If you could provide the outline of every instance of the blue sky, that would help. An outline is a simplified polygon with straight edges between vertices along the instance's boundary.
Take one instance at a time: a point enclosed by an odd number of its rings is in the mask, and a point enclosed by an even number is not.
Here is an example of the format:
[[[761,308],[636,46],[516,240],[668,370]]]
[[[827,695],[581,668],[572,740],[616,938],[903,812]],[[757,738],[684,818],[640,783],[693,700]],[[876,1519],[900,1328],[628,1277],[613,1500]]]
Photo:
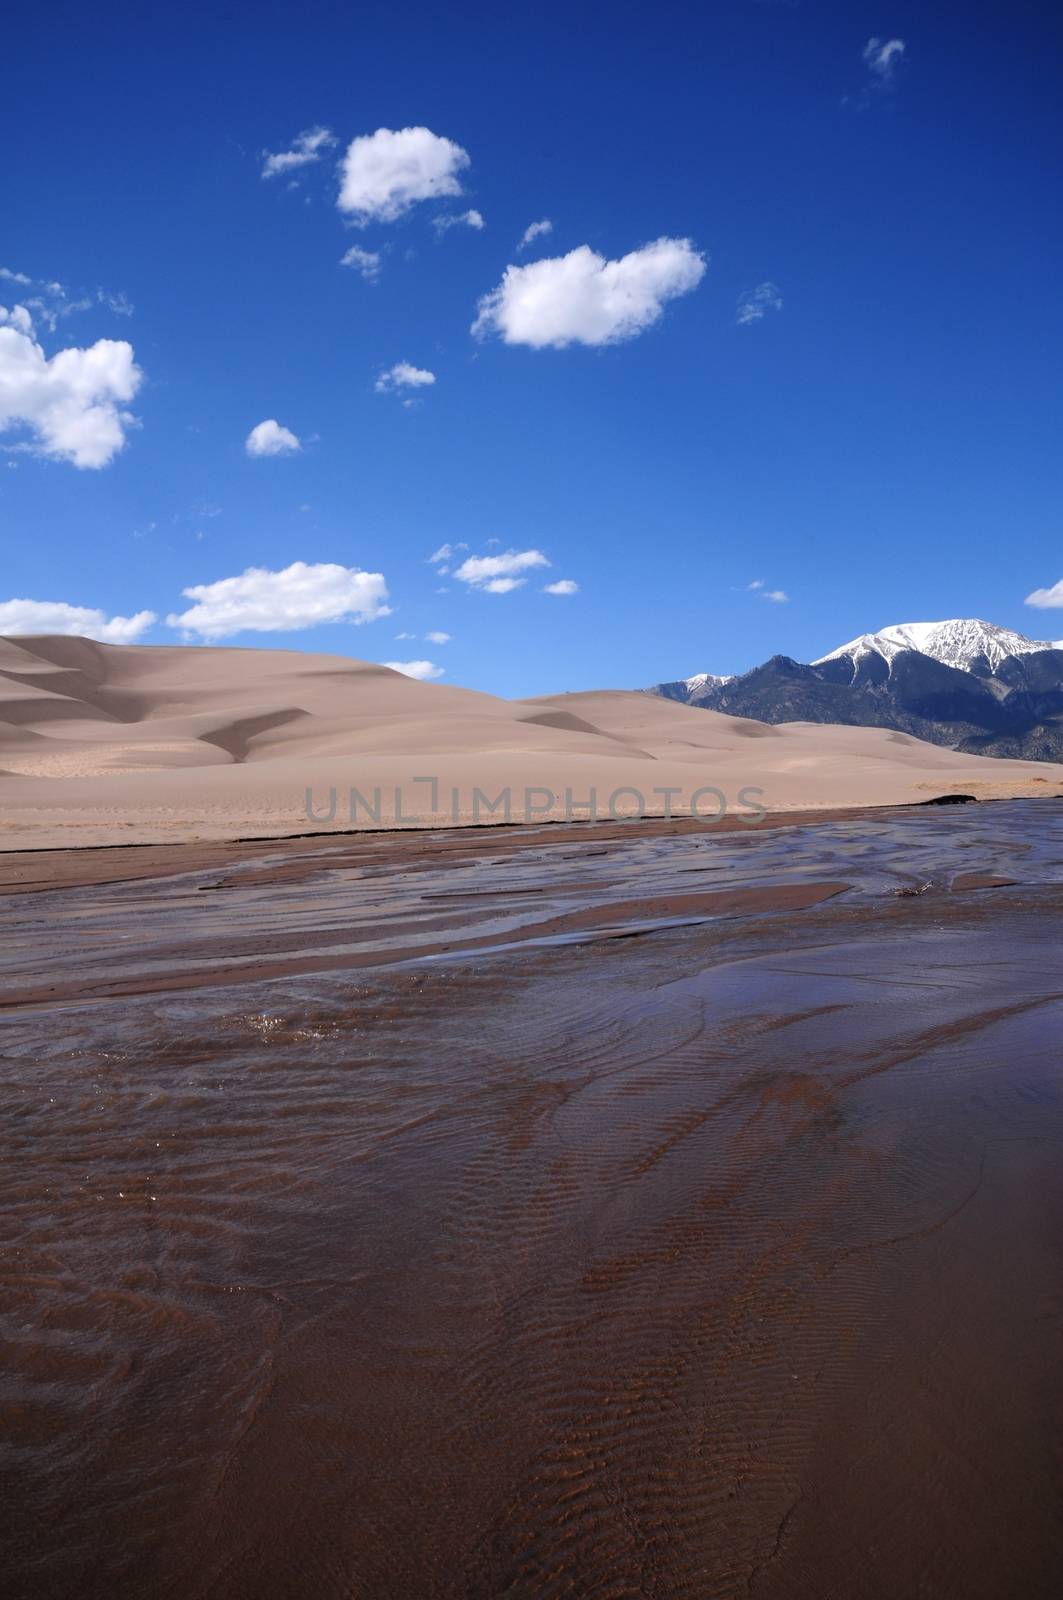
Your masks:
[[[893,622],[973,614],[1049,639],[1063,634],[1063,611],[1023,603],[1063,576],[1061,537],[1059,16],[1046,6],[726,0],[676,4],[345,5],[22,7],[5,34],[15,71],[0,110],[8,150],[2,223],[0,422],[1,597],[159,618],[134,633],[144,643],[198,639],[433,662],[447,680],[508,695],[648,683],[701,670],[740,671],[778,650],[808,660],[859,632]],[[251,455],[251,430],[274,420],[299,446]],[[214,589],[250,569],[283,573],[295,563],[328,569]],[[377,384],[402,363],[435,382]],[[551,564],[476,565],[530,550]],[[316,155],[263,176],[267,155]],[[351,247],[380,258],[361,267],[340,265]],[[527,226],[547,218],[553,227],[519,250]],[[427,129],[407,146],[376,132]],[[257,615],[271,631],[221,631]],[[111,340],[91,358],[53,358]],[[40,614],[0,609],[12,626]],[[490,593],[491,576],[524,581]]]

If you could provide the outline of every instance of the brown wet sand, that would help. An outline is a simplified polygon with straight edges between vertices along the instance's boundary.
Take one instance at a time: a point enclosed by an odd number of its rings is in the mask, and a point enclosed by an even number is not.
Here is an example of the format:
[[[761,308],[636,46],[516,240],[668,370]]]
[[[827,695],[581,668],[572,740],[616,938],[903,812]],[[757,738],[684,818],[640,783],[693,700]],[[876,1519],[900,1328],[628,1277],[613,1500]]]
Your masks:
[[[14,1600],[152,1597],[768,1596],[770,1600],[1049,1597],[1063,1582],[1063,834],[1058,807],[1035,802],[786,826],[758,833],[521,830],[485,851],[441,834],[417,855],[308,863],[290,843],[147,877],[22,892],[5,901],[2,1073],[2,1571]],[[967,876],[1011,883],[954,894]]]

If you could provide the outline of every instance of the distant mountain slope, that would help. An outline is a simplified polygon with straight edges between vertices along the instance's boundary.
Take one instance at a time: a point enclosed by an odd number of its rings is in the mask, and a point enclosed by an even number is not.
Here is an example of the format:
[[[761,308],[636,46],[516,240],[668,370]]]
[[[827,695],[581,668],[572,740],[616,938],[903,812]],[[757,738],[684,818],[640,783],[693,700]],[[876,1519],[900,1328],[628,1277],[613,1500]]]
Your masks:
[[[978,619],[953,619],[941,622],[900,624],[862,635],[808,665],[779,655],[739,677],[723,678],[709,674],[656,686],[651,692],[695,706],[776,724],[799,721],[889,728],[968,753],[1053,761],[1063,757],[1063,643],[1040,642]]]

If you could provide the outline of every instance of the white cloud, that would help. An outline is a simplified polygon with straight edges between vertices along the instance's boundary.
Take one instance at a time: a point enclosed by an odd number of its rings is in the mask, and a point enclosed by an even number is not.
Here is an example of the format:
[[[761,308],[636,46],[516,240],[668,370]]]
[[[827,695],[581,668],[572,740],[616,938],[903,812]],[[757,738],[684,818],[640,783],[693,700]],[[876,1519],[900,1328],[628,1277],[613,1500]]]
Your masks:
[[[125,431],[135,420],[124,407],[135,397],[144,376],[135,363],[133,348],[127,341],[99,340],[89,348],[67,348],[48,358],[34,336],[32,320],[23,305],[12,309],[0,308],[0,432],[21,426],[29,428],[36,439],[32,449],[39,455],[65,460],[80,468],[95,469],[107,466],[125,445]]]
[[[436,381],[435,374],[427,370],[418,368],[405,361],[400,361],[379,376],[374,385],[376,391],[382,393],[411,388],[419,388],[433,385]]]
[[[357,270],[365,281],[374,281],[379,275],[382,264],[381,253],[363,249],[357,246],[352,246],[341,259],[340,264]]]
[[[405,641],[412,640],[417,636],[411,632],[404,631],[396,634],[394,637],[396,641]]]
[[[1050,587],[1036,589],[1026,597],[1025,604],[1038,609],[1056,609],[1063,608],[1063,578]]]
[[[470,209],[462,214],[444,214],[433,218],[433,226],[438,233],[442,234],[457,226],[466,226],[477,231],[484,230],[485,222],[481,213],[475,209]]]
[[[543,587],[543,593],[558,596],[570,596],[579,592],[579,584],[573,580],[567,579],[562,579]]]
[[[780,311],[783,306],[782,296],[777,286],[770,281],[766,281],[755,288],[741,295],[738,301],[736,320],[739,325],[748,325],[762,320],[769,311]]]
[[[426,641],[434,643],[438,645],[444,645],[451,642],[451,635],[443,631],[430,631],[425,636]]]
[[[524,573],[535,568],[548,567],[550,563],[543,553],[535,548],[519,552],[510,550],[498,556],[469,557],[457,568],[454,575],[465,584],[488,593],[502,594],[511,592],[525,583]]]
[[[862,58],[869,69],[882,83],[888,83],[892,81],[896,66],[906,51],[906,42],[896,37],[885,41],[873,36],[868,41],[862,53]]]
[[[320,160],[323,151],[336,144],[336,140],[328,128],[314,127],[297,135],[288,150],[272,154],[266,151],[261,177],[268,178],[287,173]]]
[[[452,544],[448,542],[440,546],[428,559],[429,564],[437,564],[450,561],[458,551],[468,549],[467,543],[463,542]]]
[[[788,603],[790,598],[786,592],[780,589],[775,589],[771,590],[764,590],[761,595],[762,598],[770,602],[779,603]]]
[[[547,258],[522,266],[509,265],[498,287],[481,299],[472,332],[479,337],[495,331],[509,344],[561,348],[575,342],[593,346],[609,344],[637,336],[661,317],[664,302],[695,289],[705,272],[705,259],[687,239],[662,238],[617,260],[606,260],[584,244],[563,257]]]
[[[155,613],[149,610],[141,611],[130,617],[108,617],[99,609],[76,606],[61,602],[12,599],[0,604],[0,635],[40,635],[47,634],[80,635],[105,643],[120,644],[132,642],[157,620]]]
[[[36,322],[52,332],[56,331],[60,322],[69,316],[102,307],[111,313],[126,317],[132,316],[134,309],[124,292],[112,292],[102,288],[81,291],[73,298],[65,286],[56,280],[36,280],[26,274],[0,266],[0,279],[35,290],[35,294],[22,296],[22,308]]]
[[[420,201],[458,195],[463,191],[457,175],[471,164],[467,152],[454,142],[423,127],[411,127],[396,131],[384,128],[353,140],[344,156],[338,205],[356,224],[363,225],[371,221],[395,221]]]
[[[291,454],[301,450],[301,442],[297,436],[274,419],[267,419],[255,426],[248,435],[245,444],[246,453],[253,457],[264,457]]]
[[[408,677],[423,681],[439,678],[443,675],[445,669],[429,660],[413,660],[404,662],[398,661],[388,661],[381,664]]]
[[[183,589],[183,595],[197,603],[182,613],[167,616],[167,625],[210,640],[245,631],[286,632],[338,621],[362,624],[390,614],[385,576],[329,563],[309,564],[298,561],[279,571],[249,568],[241,575]]]
[[[32,317],[29,311],[24,305],[17,304],[10,308],[0,305],[0,325],[13,327],[16,331],[32,338],[34,330]]]
[[[518,251],[525,249],[537,239],[551,234],[553,230],[553,223],[549,218],[544,218],[529,225],[525,230],[517,246]]]
[[[747,586],[748,591],[758,591],[765,588],[764,580],[758,579],[756,580],[752,580]]]

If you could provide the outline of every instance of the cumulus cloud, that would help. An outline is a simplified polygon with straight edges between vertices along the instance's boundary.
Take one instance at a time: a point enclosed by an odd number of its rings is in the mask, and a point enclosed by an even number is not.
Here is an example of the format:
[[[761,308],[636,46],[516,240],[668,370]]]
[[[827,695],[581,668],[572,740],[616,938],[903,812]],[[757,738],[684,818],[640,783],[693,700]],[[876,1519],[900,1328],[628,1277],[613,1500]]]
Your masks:
[[[454,576],[470,587],[489,593],[502,594],[511,592],[526,582],[525,573],[531,569],[547,567],[551,564],[543,553],[535,548],[519,552],[511,550],[499,555],[467,558],[455,571]]]
[[[738,300],[736,320],[739,325],[750,325],[763,319],[768,312],[780,311],[784,305],[781,293],[774,283],[767,281],[741,295]]]
[[[469,156],[461,146],[420,126],[398,130],[379,128],[375,133],[353,139],[343,159],[338,207],[358,226],[374,221],[392,222],[407,213],[417,202],[462,194],[458,174],[471,164]]]
[[[525,230],[517,246],[518,251],[525,249],[533,243],[536,239],[551,234],[553,230],[553,223],[549,218],[544,218],[529,225]]]
[[[483,230],[485,222],[481,213],[475,209],[470,209],[460,214],[444,214],[433,218],[433,226],[438,233],[442,234],[457,226],[465,226],[477,231]]]
[[[1037,588],[1025,598],[1025,604],[1038,609],[1056,609],[1063,608],[1063,578],[1049,588]]]
[[[298,134],[288,149],[277,153],[264,152],[264,163],[261,175],[264,179],[292,172],[309,164],[315,163],[321,159],[323,151],[335,145],[337,141],[330,131],[323,127],[315,127]]]
[[[400,361],[391,368],[380,374],[375,383],[374,387],[377,392],[384,393],[399,390],[432,386],[436,381],[435,373],[424,369],[420,369],[405,361]]]
[[[14,283],[20,286],[28,287],[32,284],[33,280],[27,275],[5,267],[0,266],[0,279]]]
[[[366,623],[390,614],[385,576],[331,563],[308,564],[298,561],[279,571],[248,567],[241,575],[183,589],[183,595],[196,603],[182,613],[168,615],[166,624],[187,634],[213,640],[242,632],[287,632],[333,622]]]
[[[906,50],[906,42],[898,38],[893,38],[885,41],[877,37],[871,37],[862,51],[862,58],[873,75],[882,83],[891,83],[896,69]]]
[[[425,636],[426,641],[434,643],[438,645],[444,645],[451,642],[451,635],[443,631],[430,631]]]
[[[578,583],[570,579],[562,579],[543,587],[543,593],[558,596],[570,596],[580,592]]]
[[[775,603],[788,603],[790,597],[783,589],[774,589],[772,590],[763,590],[761,596],[765,600]]]
[[[255,426],[248,435],[245,444],[246,453],[253,457],[265,457],[291,454],[301,450],[301,442],[297,436],[275,419],[267,419]]]
[[[413,660],[409,661],[386,661],[383,665],[410,678],[425,681],[441,677],[445,669],[429,660]]]
[[[84,636],[101,642],[116,644],[131,643],[157,620],[155,613],[149,610],[140,611],[129,617],[118,616],[108,617],[102,610],[72,605],[64,602],[13,599],[0,603],[0,635],[32,635],[55,634]]]
[[[365,281],[375,281],[379,275],[382,264],[381,253],[363,249],[357,246],[352,246],[341,259],[341,265],[357,270]]]
[[[507,344],[561,348],[575,342],[596,347],[636,337],[660,318],[665,302],[696,288],[706,270],[705,257],[686,239],[661,238],[617,260],[607,260],[584,244],[563,257],[547,258],[522,266],[508,265],[500,285],[481,299],[472,332],[478,336],[497,332]]]
[[[27,427],[34,439],[29,448],[39,455],[69,461],[78,468],[97,469],[108,465],[125,445],[125,431],[135,420],[125,408],[139,390],[144,376],[135,363],[132,346],[126,341],[100,340],[88,348],[67,348],[48,358],[35,337],[32,320],[24,305],[9,310],[0,306],[0,432]]]

